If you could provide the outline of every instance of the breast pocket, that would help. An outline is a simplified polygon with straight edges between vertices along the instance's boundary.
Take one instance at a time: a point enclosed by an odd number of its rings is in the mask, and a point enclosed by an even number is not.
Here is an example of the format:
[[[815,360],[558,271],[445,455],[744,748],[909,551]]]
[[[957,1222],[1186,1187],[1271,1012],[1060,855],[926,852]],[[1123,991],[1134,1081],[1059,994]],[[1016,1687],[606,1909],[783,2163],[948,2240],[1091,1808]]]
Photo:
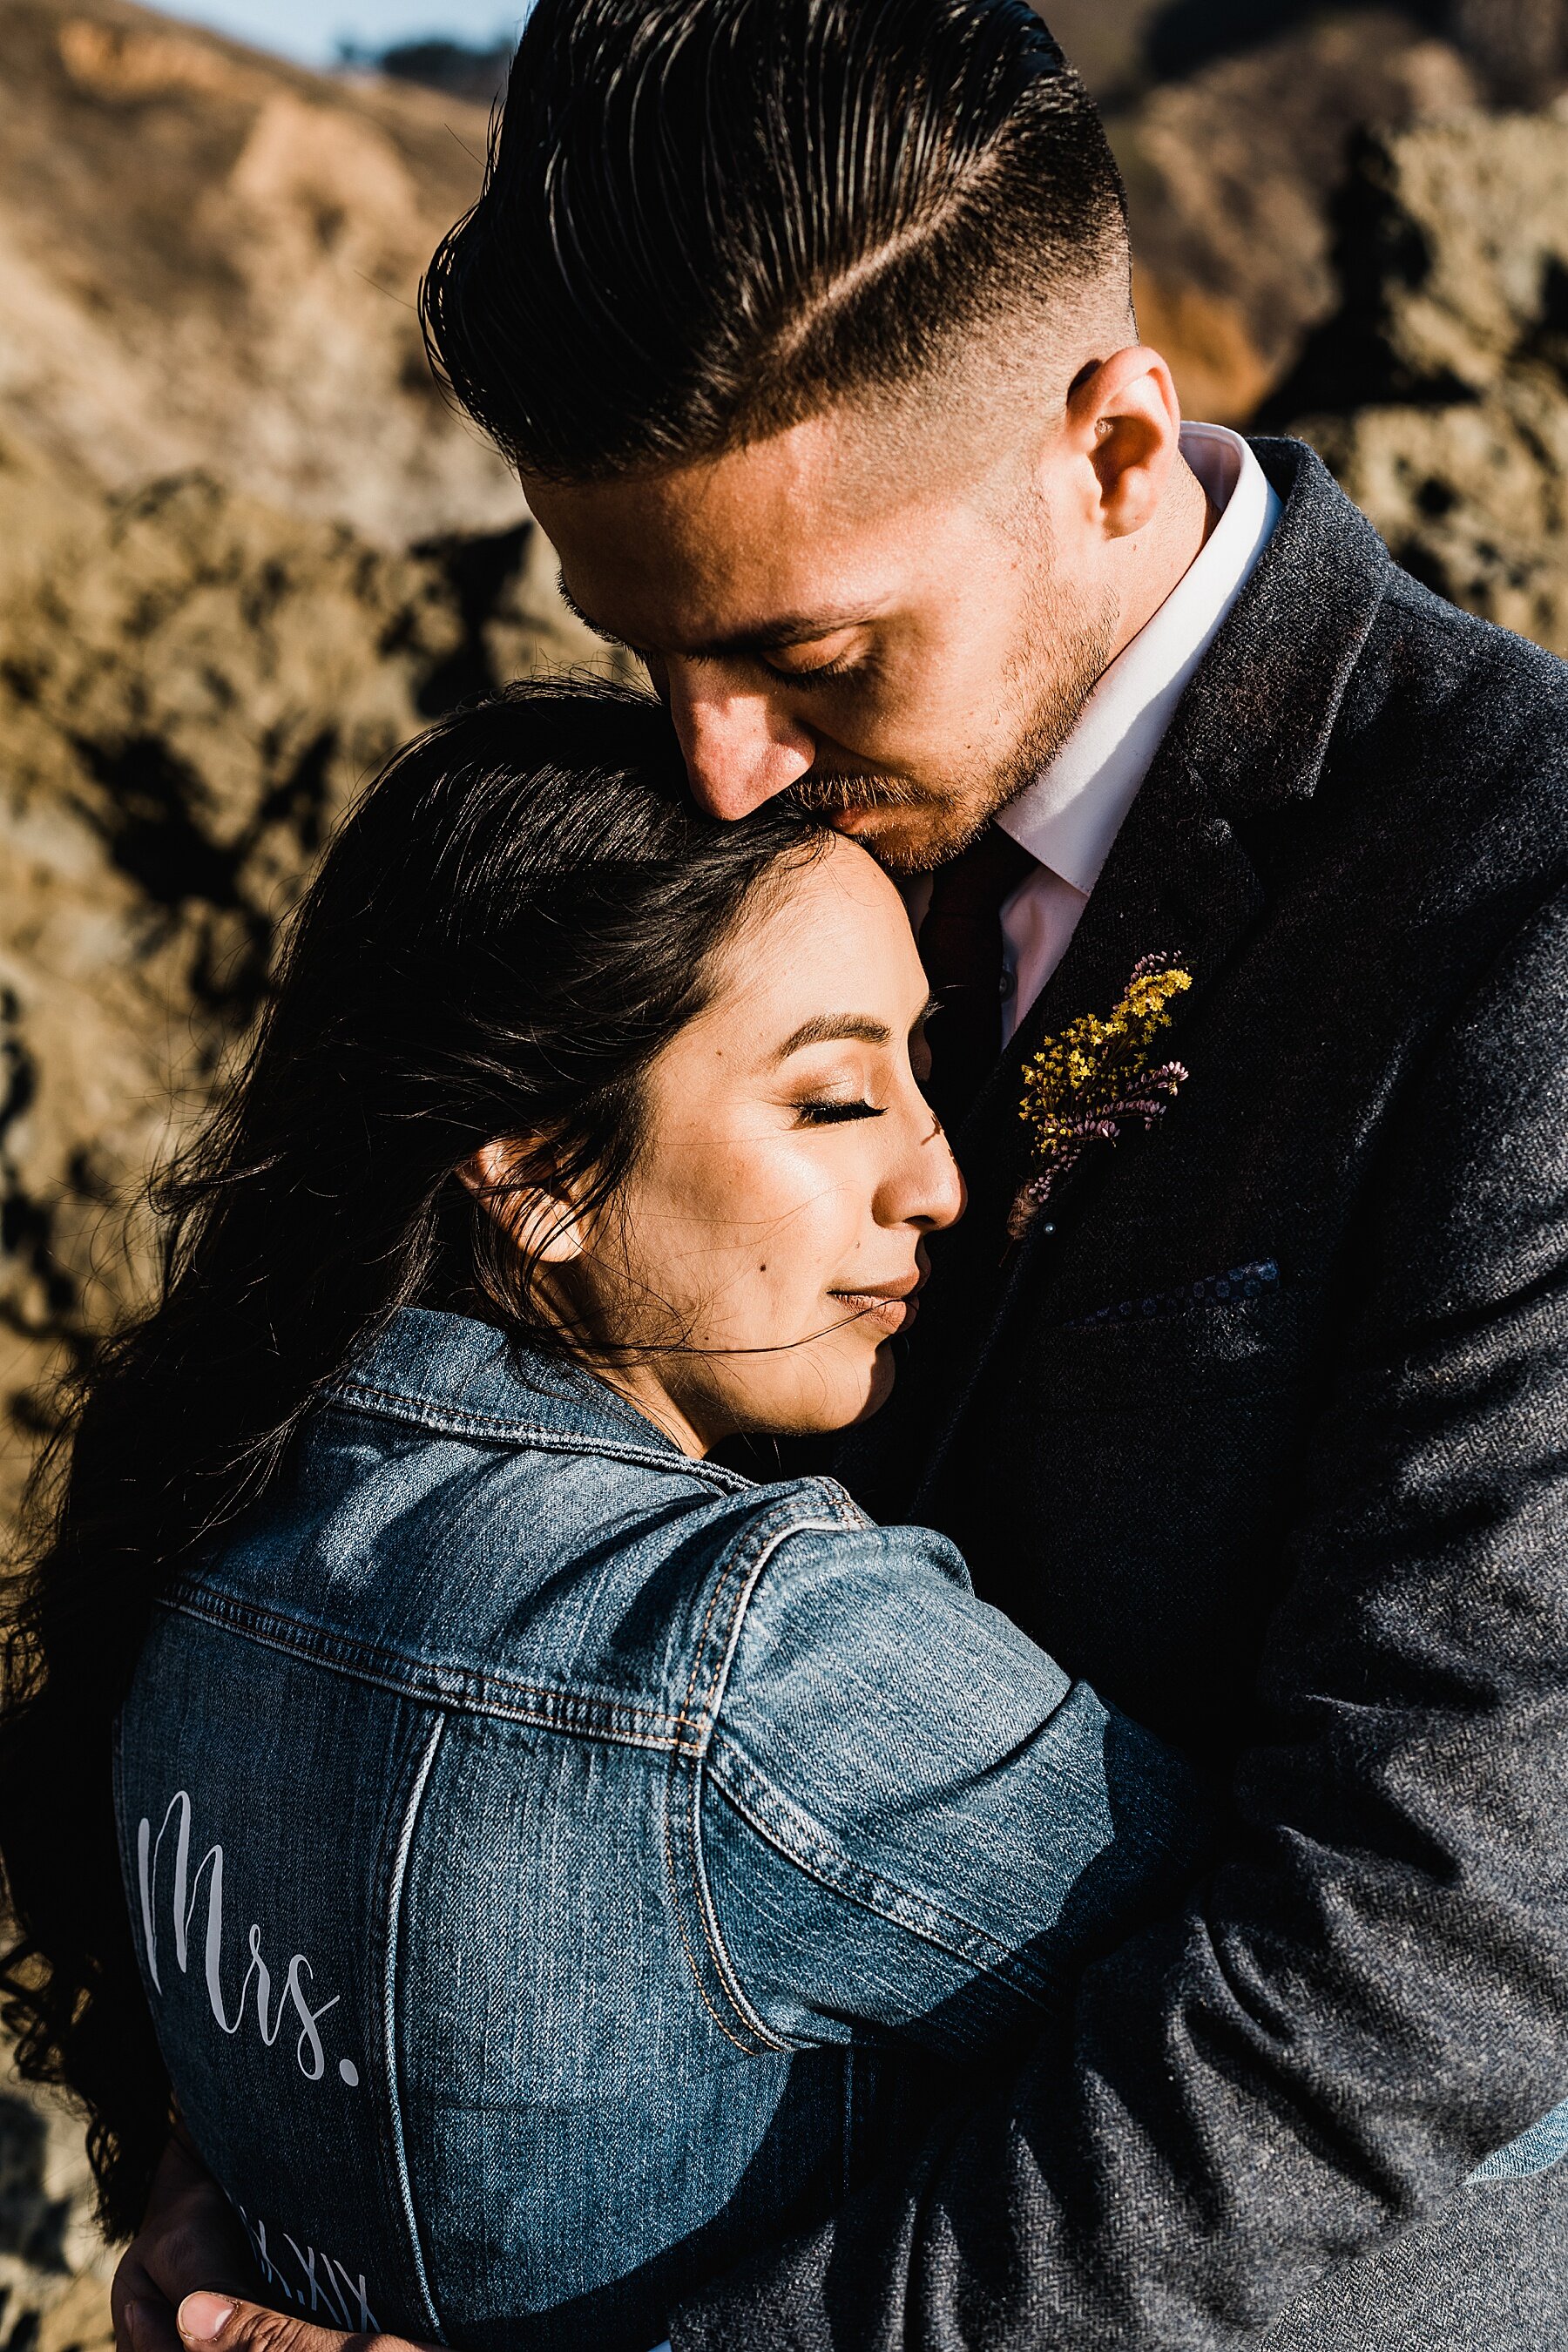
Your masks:
[[[1304,1375],[1310,1318],[1306,1297],[1284,1279],[1274,1261],[1260,1261],[1217,1275],[1154,1286],[1038,1329],[1033,1349],[1035,1373],[1055,1410],[1104,1412],[1122,1402],[1142,1410],[1154,1395],[1178,1418],[1187,1400],[1224,1397],[1237,1400],[1294,1389]]]
[[[1216,1751],[1237,1735],[1238,1684],[1245,1684],[1279,1590],[1315,1378],[1316,1299],[1282,1278],[1248,1295],[1203,1297],[1169,1311],[1019,1316],[953,1450],[940,1516],[967,1554],[977,1584],[1065,1662],[1141,1720],[1199,1752]]]

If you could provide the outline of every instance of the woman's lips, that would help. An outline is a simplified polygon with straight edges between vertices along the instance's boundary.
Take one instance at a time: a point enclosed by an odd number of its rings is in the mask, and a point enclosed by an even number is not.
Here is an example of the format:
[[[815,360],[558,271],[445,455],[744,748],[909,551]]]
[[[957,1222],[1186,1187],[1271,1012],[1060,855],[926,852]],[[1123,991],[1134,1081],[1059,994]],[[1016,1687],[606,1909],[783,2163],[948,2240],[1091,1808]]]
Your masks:
[[[918,1293],[927,1277],[920,1273],[892,1282],[858,1290],[841,1289],[831,1294],[848,1309],[853,1318],[874,1323],[890,1334],[909,1328],[919,1313]]]

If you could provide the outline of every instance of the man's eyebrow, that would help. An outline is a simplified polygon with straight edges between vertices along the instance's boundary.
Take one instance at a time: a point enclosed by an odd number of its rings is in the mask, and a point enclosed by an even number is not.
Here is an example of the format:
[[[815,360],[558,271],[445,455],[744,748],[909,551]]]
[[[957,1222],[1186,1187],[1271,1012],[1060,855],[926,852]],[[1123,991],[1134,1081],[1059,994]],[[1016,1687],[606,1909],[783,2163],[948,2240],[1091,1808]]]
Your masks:
[[[885,1046],[892,1043],[892,1034],[885,1023],[869,1014],[824,1013],[810,1018],[787,1038],[778,1050],[774,1059],[780,1063],[808,1045],[847,1040]]]
[[[877,616],[862,607],[842,613],[820,614],[786,614],[755,628],[676,649],[690,657],[764,654],[818,640],[851,627],[864,625]],[[562,571],[558,575],[559,593],[569,612],[585,627],[610,644],[624,646],[627,644],[586,613],[573,594]]]
[[[691,647],[690,651],[700,656],[766,654],[820,640],[850,628],[866,625],[877,616],[864,608],[841,613],[809,615],[785,615],[755,628]]]
[[[624,650],[632,650],[595,621],[583,609],[570,590],[563,569],[557,569],[557,585],[559,593],[569,613],[584,627],[605,642],[619,646]]]

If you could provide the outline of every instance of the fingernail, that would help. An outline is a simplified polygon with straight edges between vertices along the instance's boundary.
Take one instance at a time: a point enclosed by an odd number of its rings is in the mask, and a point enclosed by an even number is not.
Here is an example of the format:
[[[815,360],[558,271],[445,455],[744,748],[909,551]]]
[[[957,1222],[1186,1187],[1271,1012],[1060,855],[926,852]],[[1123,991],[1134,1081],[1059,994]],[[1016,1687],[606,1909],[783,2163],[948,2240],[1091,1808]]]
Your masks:
[[[199,2292],[186,2296],[178,2306],[177,2326],[182,2336],[195,2342],[209,2342],[219,2336],[234,2314],[234,2303],[209,2292]]]

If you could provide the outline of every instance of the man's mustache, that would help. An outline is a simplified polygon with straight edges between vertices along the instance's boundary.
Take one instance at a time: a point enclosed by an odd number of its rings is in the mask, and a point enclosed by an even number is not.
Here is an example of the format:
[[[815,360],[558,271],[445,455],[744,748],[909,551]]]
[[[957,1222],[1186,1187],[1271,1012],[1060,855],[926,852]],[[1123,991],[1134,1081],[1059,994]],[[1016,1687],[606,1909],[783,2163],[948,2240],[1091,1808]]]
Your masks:
[[[808,773],[789,787],[789,795],[800,807],[811,814],[830,816],[873,808],[902,808],[930,805],[937,797],[911,780],[889,775],[842,772]]]

